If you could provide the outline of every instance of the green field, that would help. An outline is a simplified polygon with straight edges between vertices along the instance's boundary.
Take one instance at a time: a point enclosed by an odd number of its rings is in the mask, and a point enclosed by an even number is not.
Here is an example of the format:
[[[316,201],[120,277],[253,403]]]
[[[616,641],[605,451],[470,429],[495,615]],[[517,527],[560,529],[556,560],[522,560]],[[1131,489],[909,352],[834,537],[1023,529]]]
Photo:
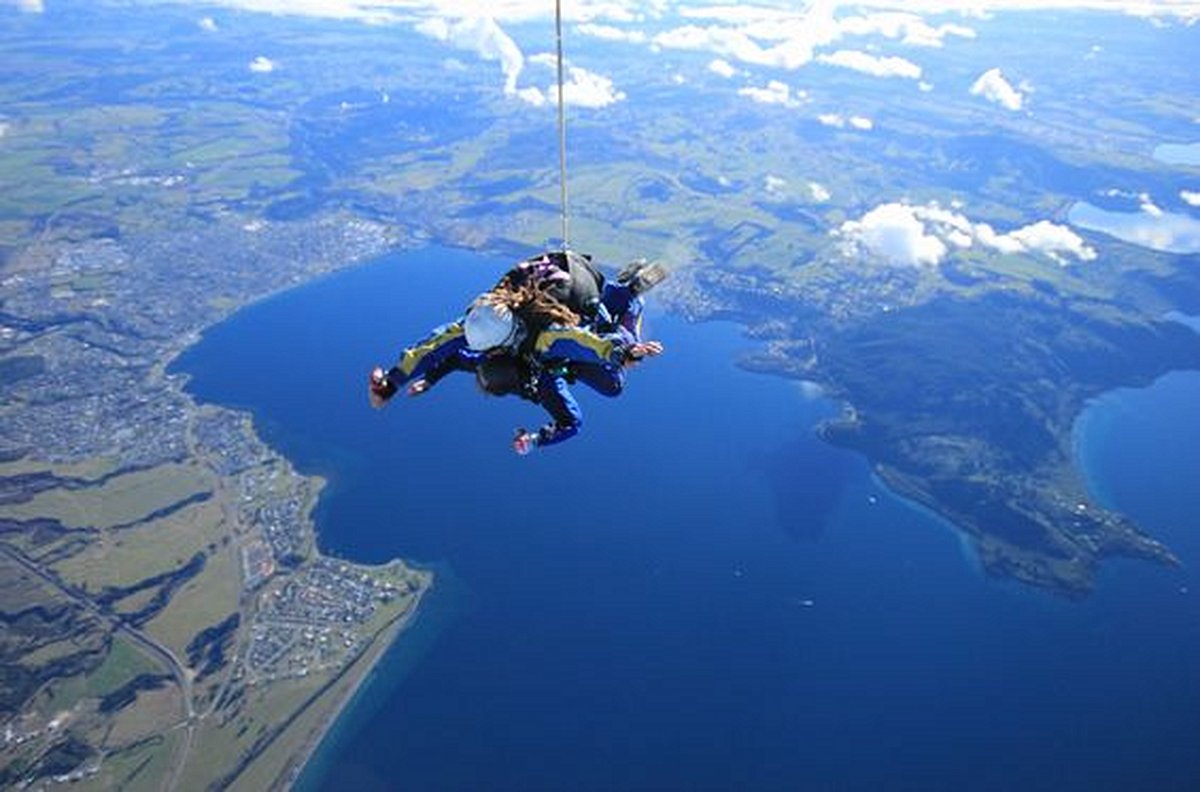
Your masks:
[[[98,774],[78,785],[79,789],[100,790],[127,790],[131,792],[161,792],[172,769],[172,761],[182,739],[183,731],[170,731],[107,755]]]
[[[130,681],[140,674],[160,674],[169,671],[158,662],[149,657],[128,639],[114,634],[108,653],[99,667],[87,675],[74,677],[50,687],[43,706],[47,714],[72,709],[83,700],[102,697]]]
[[[32,500],[3,507],[2,513],[14,518],[50,517],[72,528],[104,529],[134,523],[190,497],[210,492],[215,484],[212,475],[194,464],[169,464],[150,470],[137,471],[112,478],[102,485],[78,489],[57,488],[37,494]]]
[[[54,568],[67,580],[97,592],[108,586],[123,587],[183,565],[197,552],[207,552],[210,547],[216,547],[230,535],[230,528],[225,521],[222,505],[214,499],[189,506],[168,516],[128,528],[99,531],[84,549],[55,564]]]
[[[240,560],[235,547],[227,546],[210,555],[203,571],[178,590],[168,606],[146,624],[146,631],[176,652],[181,658],[185,657],[187,644],[202,630],[218,623],[241,609],[242,575]]]

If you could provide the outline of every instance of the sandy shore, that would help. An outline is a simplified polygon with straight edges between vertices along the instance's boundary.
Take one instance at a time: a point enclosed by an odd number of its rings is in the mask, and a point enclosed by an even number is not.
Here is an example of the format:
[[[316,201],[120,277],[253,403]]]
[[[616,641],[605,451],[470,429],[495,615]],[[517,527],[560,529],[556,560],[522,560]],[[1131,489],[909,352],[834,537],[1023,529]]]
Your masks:
[[[286,769],[282,775],[287,776],[284,786],[291,788],[353,701],[387,651],[417,617],[422,600],[434,586],[433,577],[417,592],[410,607],[398,615],[373,638],[370,645],[341,675],[355,675],[347,684],[347,689],[342,691],[329,716],[308,738],[299,754],[299,761],[296,765],[288,764],[294,769]]]

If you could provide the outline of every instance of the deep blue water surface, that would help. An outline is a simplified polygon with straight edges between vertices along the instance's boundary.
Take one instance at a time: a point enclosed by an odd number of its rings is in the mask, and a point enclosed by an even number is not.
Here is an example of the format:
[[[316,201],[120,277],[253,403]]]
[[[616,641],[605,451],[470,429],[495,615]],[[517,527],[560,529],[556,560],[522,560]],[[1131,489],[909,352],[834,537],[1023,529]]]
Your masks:
[[[1088,472],[1105,503],[1125,510],[1175,547],[1187,566],[1175,571],[1136,562],[1110,562],[1092,599],[1074,604],[982,576],[950,526],[882,491],[861,459],[820,443],[811,428],[835,406],[805,397],[794,382],[742,372],[732,362],[747,345],[734,325],[690,325],[650,310],[647,334],[665,341],[668,354],[633,371],[628,391],[616,402],[581,391],[588,422],[580,438],[522,459],[507,449],[512,426],[541,421],[537,408],[519,401],[484,399],[461,374],[420,399],[401,398],[380,413],[365,404],[364,373],[458,311],[473,294],[494,282],[506,262],[432,248],[328,279],[250,308],[209,333],[181,362],[199,398],[252,409],[265,436],[304,471],[331,479],[317,512],[322,550],[370,563],[399,555],[437,566],[439,583],[415,626],[390,653],[308,769],[301,788],[435,790],[1200,789],[1200,586],[1192,582],[1200,554],[1198,374],[1172,375],[1148,390],[1112,393],[1087,412],[1079,431]]]

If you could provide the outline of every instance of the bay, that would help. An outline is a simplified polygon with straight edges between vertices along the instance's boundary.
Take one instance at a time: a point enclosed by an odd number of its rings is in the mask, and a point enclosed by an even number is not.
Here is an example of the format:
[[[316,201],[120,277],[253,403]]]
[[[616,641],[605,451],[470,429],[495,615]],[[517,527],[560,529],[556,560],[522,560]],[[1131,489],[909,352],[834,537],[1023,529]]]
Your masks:
[[[519,459],[507,447],[512,428],[543,420],[532,404],[482,397],[467,377],[449,378],[428,394],[372,412],[364,399],[365,372],[458,311],[502,272],[507,262],[434,247],[338,275],[256,305],[210,331],[180,362],[198,399],[249,408],[265,438],[299,467],[330,480],[316,512],[322,551],[370,563],[401,555],[441,571],[432,601],[379,667],[299,781],[302,789],[513,790],[909,788],[1068,789],[1184,788],[1200,774],[1194,747],[1200,731],[1200,622],[1190,570],[1200,558],[1185,470],[1198,470],[1194,443],[1163,455],[1161,439],[1193,415],[1200,382],[1184,377],[1167,407],[1135,401],[1175,379],[1101,398],[1079,422],[1081,459],[1100,495],[1170,542],[1187,566],[1173,571],[1137,562],[1110,562],[1092,598],[1075,604],[981,575],[952,527],[881,489],[863,459],[820,443],[812,427],[838,409],[792,382],[742,371],[733,362],[751,344],[730,324],[688,324],[650,308],[646,335],[664,340],[668,353],[632,372],[627,393],[612,401],[579,389],[588,422],[578,439]],[[1155,483],[1152,495],[1126,481],[1133,470]],[[1132,430],[1124,405],[1147,423]]]

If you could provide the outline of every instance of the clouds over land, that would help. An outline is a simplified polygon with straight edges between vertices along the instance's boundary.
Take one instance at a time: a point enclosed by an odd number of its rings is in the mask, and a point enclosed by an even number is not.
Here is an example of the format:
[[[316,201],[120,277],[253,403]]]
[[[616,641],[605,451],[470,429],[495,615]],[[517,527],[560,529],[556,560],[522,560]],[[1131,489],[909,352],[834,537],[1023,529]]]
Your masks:
[[[750,65],[773,67],[793,71],[813,60],[813,51],[818,35],[815,30],[803,36],[783,37],[783,31],[770,32],[716,25],[705,26],[687,25],[657,35],[652,41],[661,48],[704,52],[723,58],[728,58]]]
[[[1041,255],[1065,264],[1068,258],[1086,262],[1096,257],[1096,252],[1069,228],[1044,220],[1002,234],[986,223],[975,223],[960,213],[943,208],[937,204],[913,205],[905,203],[886,203],[875,207],[858,220],[845,222],[835,233],[842,238],[844,254],[850,257],[864,257],[890,265],[918,267],[939,265],[953,250],[964,250],[977,246],[1003,254]]]
[[[733,66],[723,59],[714,59],[708,66],[709,71],[726,78],[730,78],[737,74],[737,70]]]
[[[962,24],[931,25],[918,14],[894,11],[837,16],[838,3],[816,2],[792,11],[751,5],[683,6],[679,14],[689,23],[666,31],[654,37],[654,43],[662,48],[699,51],[747,64],[793,70],[803,67],[814,60],[876,76],[920,77],[920,67],[902,57],[877,55],[846,48],[828,54],[820,51],[847,39],[885,38],[906,47],[941,47],[948,36],[974,38],[974,30]],[[872,4],[853,7],[858,11]]]
[[[505,94],[515,94],[517,79],[524,67],[524,55],[514,41],[489,17],[469,17],[451,20],[440,18],[427,19],[415,25],[417,31],[440,41],[446,42],[458,48],[474,52],[487,61],[498,61],[505,79],[504,86]]]
[[[257,56],[248,65],[249,70],[256,73],[269,73],[274,71],[276,67],[276,63],[270,59],[264,56]]]
[[[854,116],[846,117],[840,114],[832,113],[826,113],[817,115],[817,121],[822,125],[835,128],[844,128],[848,126],[855,129],[866,131],[873,129],[874,123],[870,118],[863,116]]]
[[[844,245],[843,249],[847,256],[866,254],[889,263],[911,266],[928,266],[937,265],[947,253],[947,245],[937,236],[929,232],[913,206],[892,203],[881,205],[871,210],[858,221],[846,221],[837,232],[843,237]]]
[[[563,90],[564,102],[569,105],[590,108],[598,108],[607,106],[624,99],[626,95],[615,88],[611,79],[579,67],[567,66],[565,70]],[[528,87],[517,90],[517,94],[521,99],[534,106],[541,106],[557,102],[557,82],[548,76],[548,84],[544,89],[536,87]],[[551,76],[556,66],[555,57],[547,54],[531,57],[529,63],[547,67]]]
[[[999,68],[993,68],[981,75],[973,84],[970,89],[970,94],[980,96],[1013,112],[1020,110],[1023,104],[1024,96],[1005,79]]]
[[[476,54],[485,60],[499,62],[504,79],[504,92],[536,107],[546,105],[557,100],[557,85],[553,84],[544,88],[534,86],[518,87],[518,81],[526,67],[527,61],[519,46],[492,17],[468,17],[454,20],[434,18],[421,21],[415,27],[418,32]],[[568,65],[565,70],[565,79],[563,89],[564,101],[570,105],[589,108],[604,107],[625,98],[625,94],[615,88],[611,79],[580,67]],[[528,63],[555,68],[554,56],[539,55],[528,59]]]
[[[590,23],[577,25],[576,32],[586,36],[609,41],[620,41],[637,44],[643,43],[648,40],[646,34],[638,29],[630,30],[616,27]]]
[[[806,94],[802,91],[792,92],[791,87],[781,81],[773,80],[764,88],[748,86],[739,89],[738,93],[751,99],[756,102],[767,104],[777,104],[788,107],[797,107],[806,99]]]
[[[890,39],[897,40],[906,45],[922,47],[942,47],[947,36],[974,38],[976,34],[972,28],[960,24],[948,23],[933,27],[917,14],[904,12],[882,12],[863,16],[851,17],[842,23],[841,28],[848,35],[879,35]]]
[[[970,40],[977,34],[967,21],[1001,10],[1081,9],[1119,11],[1157,18],[1200,19],[1200,0],[975,0],[965,3],[942,0],[861,0],[852,4],[833,0],[787,3],[775,0],[734,4],[728,0],[573,0],[562,7],[569,34],[607,42],[662,50],[692,51],[708,57],[712,73],[734,78],[754,67],[794,71],[816,62],[874,77],[920,80],[924,71],[919,62],[920,51],[946,46],[951,40]],[[360,21],[369,24],[402,24],[500,66],[502,91],[507,95],[536,105],[547,96],[544,87],[521,85],[527,58],[508,30],[513,24],[546,24],[542,48],[552,40],[553,3],[539,0],[395,0],[173,0],[209,8],[226,7],[261,13]],[[599,61],[576,73],[568,93],[579,106],[595,107],[621,100],[622,92],[595,69],[604,69]],[[973,92],[1010,110],[1020,110],[1025,98],[1021,89],[1010,85],[996,69],[982,75],[972,88]],[[45,0],[0,0],[26,10],[42,11]],[[935,17],[953,14],[956,21],[944,22]],[[777,79],[777,75],[759,75],[759,79]]]
[[[921,68],[912,62],[900,57],[881,57],[854,50],[839,50],[827,55],[817,56],[816,60],[821,63],[853,70],[875,77],[899,77],[911,79],[919,79],[922,72]]]

